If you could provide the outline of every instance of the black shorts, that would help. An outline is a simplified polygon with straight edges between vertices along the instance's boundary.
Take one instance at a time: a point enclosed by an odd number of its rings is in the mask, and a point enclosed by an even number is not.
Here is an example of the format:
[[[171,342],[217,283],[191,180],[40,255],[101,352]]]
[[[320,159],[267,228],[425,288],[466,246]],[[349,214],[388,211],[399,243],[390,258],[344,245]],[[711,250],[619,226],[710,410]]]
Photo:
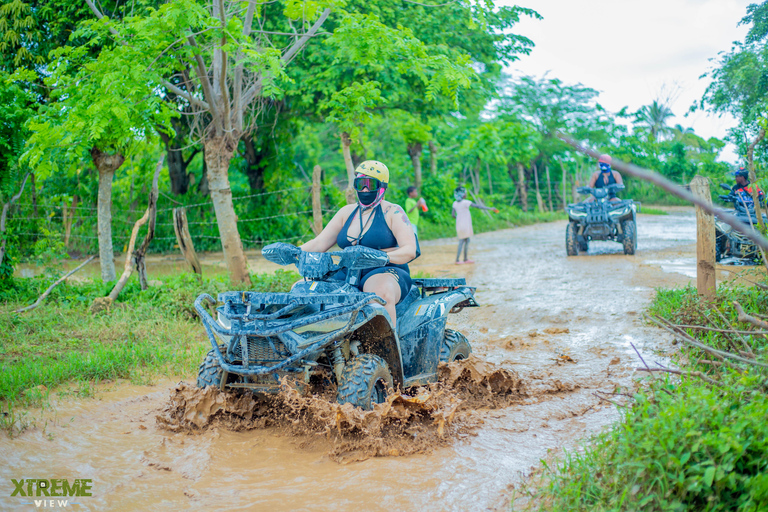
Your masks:
[[[412,281],[408,272],[402,268],[391,266],[385,266],[362,273],[361,278],[360,288],[362,291],[367,280],[374,275],[387,273],[393,276],[397,282],[400,288],[401,296],[398,303],[404,299],[409,292],[412,285]]]
[[[392,266],[386,266],[362,272],[360,284],[358,287],[362,292],[365,283],[367,279],[374,275],[385,273],[391,274],[395,279],[400,287],[401,295],[399,302],[405,298],[409,292],[412,285],[412,282],[409,271],[405,270],[404,268]],[[346,280],[347,274],[346,269],[342,269],[331,277],[331,279],[343,281]]]

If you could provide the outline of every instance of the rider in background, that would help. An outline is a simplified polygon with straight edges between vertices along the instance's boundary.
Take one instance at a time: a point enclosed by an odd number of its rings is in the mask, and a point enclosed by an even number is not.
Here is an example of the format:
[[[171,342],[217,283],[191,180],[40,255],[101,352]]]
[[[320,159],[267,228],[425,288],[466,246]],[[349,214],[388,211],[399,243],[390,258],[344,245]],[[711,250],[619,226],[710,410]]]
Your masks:
[[[616,171],[611,168],[612,159],[608,154],[602,154],[598,160],[598,171],[595,171],[590,178],[588,186],[591,188],[603,188],[613,184],[623,185],[623,181],[621,175]],[[609,195],[611,201],[615,201],[618,200],[614,192]],[[594,197],[589,197],[586,201],[594,201]]]
[[[735,177],[736,183],[732,188],[732,192],[743,199],[746,204],[748,205],[753,203],[752,194],[752,188],[749,181],[749,172],[743,166],[731,174]],[[756,186],[755,185],[761,206],[765,204],[765,197],[763,191]]]
[[[344,206],[337,212],[319,235],[301,246],[302,250],[310,252],[326,252],[336,244],[342,249],[355,244],[384,251],[389,255],[389,263],[383,267],[366,270],[361,274],[359,288],[366,292],[373,292],[387,302],[385,306],[394,326],[396,322],[395,305],[406,296],[412,284],[408,265],[417,255],[416,237],[403,208],[383,199],[389,182],[389,170],[382,162],[371,160],[360,163],[355,172],[354,186],[359,203]]]

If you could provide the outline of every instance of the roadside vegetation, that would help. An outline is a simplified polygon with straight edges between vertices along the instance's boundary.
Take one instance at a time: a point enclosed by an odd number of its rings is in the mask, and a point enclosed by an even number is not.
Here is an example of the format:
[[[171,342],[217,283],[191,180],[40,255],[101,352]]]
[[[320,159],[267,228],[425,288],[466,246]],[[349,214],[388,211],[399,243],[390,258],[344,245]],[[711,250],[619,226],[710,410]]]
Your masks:
[[[95,282],[63,283],[54,289],[42,306],[25,313],[14,313],[16,309],[32,303],[53,282],[51,277],[5,280],[0,291],[0,380],[0,426],[13,434],[13,421],[20,409],[46,405],[50,392],[60,387],[78,395],[89,395],[96,384],[117,379],[129,379],[134,383],[149,383],[159,375],[178,376],[194,375],[201,360],[210,347],[194,311],[193,303],[198,294],[205,292],[214,295],[230,288],[227,278],[207,278],[200,282],[195,274],[184,274],[177,276],[161,276],[161,284],[142,291],[136,278],[129,282],[121,295],[121,301],[113,304],[109,310],[93,315],[88,309],[94,298],[106,296],[112,288]],[[252,274],[253,289],[263,291],[287,291],[299,277],[297,272],[278,270],[273,273]]]
[[[695,288],[659,291],[648,312],[648,318],[678,333],[680,351],[665,368],[679,373],[670,373],[652,361],[637,361],[636,367],[644,368],[645,363],[658,370],[644,380],[636,391],[618,390],[612,399],[621,402],[621,421],[610,430],[591,439],[582,450],[568,453],[559,461],[546,463],[543,469],[512,510],[625,511],[759,511],[768,509],[768,333],[765,317],[755,317],[754,312],[768,311],[768,291],[764,289],[720,286],[716,302],[700,301]],[[734,303],[739,303],[755,322],[739,321],[739,313]],[[690,340],[701,344],[704,348],[695,347]]]

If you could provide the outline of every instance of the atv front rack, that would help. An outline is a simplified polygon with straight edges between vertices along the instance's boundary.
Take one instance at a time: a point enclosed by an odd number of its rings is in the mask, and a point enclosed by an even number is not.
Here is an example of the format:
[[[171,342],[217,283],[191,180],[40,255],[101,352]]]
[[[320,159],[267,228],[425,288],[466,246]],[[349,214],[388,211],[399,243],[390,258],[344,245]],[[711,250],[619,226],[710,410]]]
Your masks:
[[[226,292],[218,295],[223,305],[217,308],[218,312],[231,323],[230,327],[225,327],[211,316],[204,305],[218,303],[208,294],[201,294],[196,300],[194,306],[201,319],[212,346],[221,366],[225,371],[242,375],[262,375],[279,371],[284,369],[291,371],[290,367],[308,355],[323,349],[328,345],[348,334],[356,323],[359,311],[364,306],[373,302],[384,305],[385,301],[373,293],[297,295],[270,293],[240,292]],[[220,336],[237,337],[242,341],[249,336],[269,337],[276,336],[282,341],[291,355],[273,366],[254,365],[245,360],[242,365],[229,364],[221,352],[214,332]],[[297,335],[291,331],[301,327],[350,313],[350,317],[345,326],[325,336],[300,350],[296,341]],[[303,318],[278,320],[276,313],[309,304],[321,305],[321,312]],[[254,312],[254,303],[256,311],[263,310],[266,305],[273,304],[280,298],[290,298],[290,303],[285,305],[275,313],[265,314]],[[268,340],[270,347],[277,352],[272,340]],[[336,306],[326,310],[325,305]]]

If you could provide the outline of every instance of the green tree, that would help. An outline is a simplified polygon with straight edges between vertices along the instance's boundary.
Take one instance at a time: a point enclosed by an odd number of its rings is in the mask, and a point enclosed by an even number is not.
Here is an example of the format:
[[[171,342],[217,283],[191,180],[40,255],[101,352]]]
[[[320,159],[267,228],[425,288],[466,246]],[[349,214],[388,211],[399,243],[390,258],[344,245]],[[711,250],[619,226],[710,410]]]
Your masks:
[[[645,126],[649,131],[649,140],[655,142],[659,140],[659,137],[671,131],[667,124],[669,118],[674,116],[673,112],[662,102],[655,100],[651,104],[642,107],[635,113],[635,124]]]

